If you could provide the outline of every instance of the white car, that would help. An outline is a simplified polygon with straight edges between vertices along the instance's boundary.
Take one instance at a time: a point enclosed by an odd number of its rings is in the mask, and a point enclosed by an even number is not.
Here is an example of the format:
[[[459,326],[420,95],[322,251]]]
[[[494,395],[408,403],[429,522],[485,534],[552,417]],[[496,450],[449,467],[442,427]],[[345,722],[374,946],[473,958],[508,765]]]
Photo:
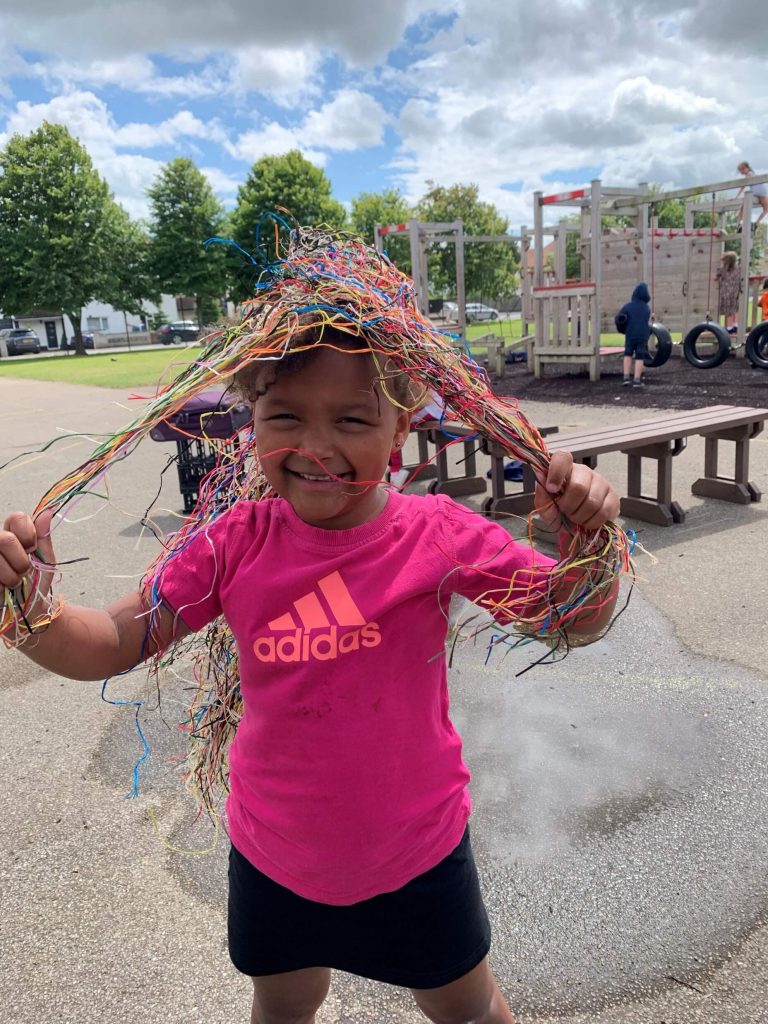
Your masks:
[[[480,303],[468,303],[465,307],[466,319],[468,321],[497,320],[499,316],[498,310]]]

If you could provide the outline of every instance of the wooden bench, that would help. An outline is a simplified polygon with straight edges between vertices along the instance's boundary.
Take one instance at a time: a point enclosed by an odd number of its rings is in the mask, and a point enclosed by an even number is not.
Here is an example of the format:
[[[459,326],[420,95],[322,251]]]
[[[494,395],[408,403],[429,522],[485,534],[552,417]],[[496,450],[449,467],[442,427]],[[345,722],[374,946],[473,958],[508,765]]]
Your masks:
[[[749,442],[761,432],[768,415],[768,409],[721,405],[688,411],[683,411],[613,426],[559,434],[548,443],[550,451],[567,450],[572,452],[575,461],[596,468],[600,454],[618,451],[628,456],[627,495],[621,498],[621,515],[665,526],[685,522],[685,511],[672,497],[672,460],[686,448],[688,436],[701,435],[705,437],[704,475],[691,486],[694,494],[744,504],[760,501],[761,492],[748,478]],[[535,480],[531,471],[525,466],[523,492],[513,495],[505,495],[503,475],[495,483],[492,497],[484,501],[483,510],[489,513],[527,514],[533,508]],[[719,441],[735,441],[735,464],[733,477],[721,476],[718,467]],[[642,459],[656,460],[656,494],[648,496],[642,494]],[[493,458],[499,455],[498,447],[486,442],[485,449]]]
[[[489,453],[484,441],[471,429],[457,422],[445,420],[442,424],[438,421],[426,421],[413,428],[417,436],[419,448],[419,465],[403,467],[412,473],[412,480],[432,478],[429,488],[430,493],[442,493],[454,497],[485,493],[487,487],[485,477],[478,475],[476,457],[479,449]],[[493,496],[504,496],[504,463],[511,458],[500,449],[491,456],[491,483]],[[463,471],[457,476],[452,476],[448,461],[448,450],[454,443],[463,445],[463,458],[459,461]],[[557,426],[538,428],[543,437],[558,432]],[[527,474],[533,479],[532,474],[528,467],[523,466],[524,483]],[[436,450],[433,465],[429,450],[430,443]]]

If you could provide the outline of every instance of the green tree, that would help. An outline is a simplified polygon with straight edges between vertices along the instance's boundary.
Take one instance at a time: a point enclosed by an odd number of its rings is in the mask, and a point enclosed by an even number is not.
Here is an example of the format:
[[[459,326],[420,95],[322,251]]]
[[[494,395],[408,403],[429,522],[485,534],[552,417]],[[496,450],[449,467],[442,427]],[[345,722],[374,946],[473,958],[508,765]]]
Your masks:
[[[227,285],[227,264],[222,246],[204,246],[207,239],[221,235],[225,222],[224,210],[214,195],[209,182],[189,158],[176,158],[164,166],[148,192],[151,208],[150,234],[151,238],[151,263],[161,289],[170,293],[196,296],[198,322],[203,323],[203,312],[224,295]]]
[[[374,244],[374,229],[377,224],[386,225],[406,223],[413,215],[410,207],[398,189],[386,189],[379,193],[364,192],[352,199],[352,208],[350,218],[352,229],[370,244]],[[411,272],[410,248],[407,236],[390,236],[385,241],[386,252],[397,267],[407,274]]]
[[[65,127],[44,122],[41,127],[27,136],[13,135],[0,155],[0,306],[6,313],[21,314],[36,308],[58,309],[71,320],[77,354],[85,355],[81,330],[81,308],[94,299],[108,301],[113,284],[110,258],[117,207],[106,184],[95,170],[87,152]]]
[[[110,272],[105,298],[115,309],[138,316],[145,314],[144,303],[149,302],[160,304],[160,288],[152,266],[151,240],[148,231],[144,225],[131,220],[123,208],[115,203],[109,215],[111,220],[109,232],[109,258]]]
[[[243,298],[251,294],[252,285],[264,264],[275,258],[274,222],[270,220],[262,221],[263,214],[275,213],[292,218],[301,225],[326,225],[338,229],[345,225],[346,212],[342,204],[332,198],[330,181],[322,170],[310,162],[296,149],[284,154],[263,157],[253,165],[245,182],[239,187],[237,203],[231,219],[232,239],[249,254],[254,254],[258,266],[241,265],[236,273],[233,285],[233,298]]]
[[[506,235],[509,225],[508,220],[491,204],[479,200],[479,187],[475,184],[459,184],[448,187],[439,186],[429,181],[429,190],[417,204],[417,214],[420,220],[439,223],[462,219],[465,235]],[[500,298],[515,293],[518,284],[519,250],[515,242],[503,243],[472,243],[465,246],[465,290],[468,297]],[[449,244],[444,248],[437,242],[430,251],[429,276],[432,290],[436,295],[447,296],[455,294],[455,247]]]

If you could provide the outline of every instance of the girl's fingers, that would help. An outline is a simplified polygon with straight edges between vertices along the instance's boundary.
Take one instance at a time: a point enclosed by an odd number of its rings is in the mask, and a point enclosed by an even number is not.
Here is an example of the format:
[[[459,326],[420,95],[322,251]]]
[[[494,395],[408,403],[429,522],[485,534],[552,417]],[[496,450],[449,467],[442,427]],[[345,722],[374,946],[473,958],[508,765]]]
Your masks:
[[[574,467],[573,457],[571,453],[566,451],[557,451],[552,454],[545,481],[540,481],[549,495],[557,495],[563,490],[567,483]]]
[[[608,520],[614,519],[619,514],[619,499],[614,489],[605,478],[586,466],[563,460],[555,462],[554,455],[546,480],[546,488],[539,486],[537,496],[537,509],[542,520],[551,527],[557,526],[560,515],[566,517],[571,523],[589,529],[598,529]],[[559,492],[554,496],[550,488],[562,480]],[[552,507],[551,502],[553,498],[556,507]],[[567,453],[554,453],[558,455]]]
[[[50,528],[53,515],[52,511],[46,511],[39,516],[35,523],[26,513],[16,512],[8,516],[0,533],[0,585],[12,588],[17,587],[32,568],[30,555],[36,551],[43,562],[55,565],[55,557],[50,536]]]
[[[37,517],[34,522],[37,540],[36,546],[43,561],[53,566],[56,562],[51,536],[51,524],[55,513],[51,510],[46,510]]]
[[[36,533],[34,525],[30,517],[22,513],[12,513],[5,521],[4,528],[0,533],[0,584],[6,587],[16,587],[31,568],[29,553],[36,548]]]

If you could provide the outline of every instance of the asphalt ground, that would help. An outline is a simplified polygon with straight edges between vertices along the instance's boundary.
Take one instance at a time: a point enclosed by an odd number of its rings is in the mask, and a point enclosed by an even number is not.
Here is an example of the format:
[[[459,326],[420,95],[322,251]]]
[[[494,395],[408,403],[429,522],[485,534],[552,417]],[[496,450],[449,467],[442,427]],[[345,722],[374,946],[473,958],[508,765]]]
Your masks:
[[[486,634],[458,648],[451,673],[453,708],[473,774],[473,842],[494,931],[493,966],[520,1022],[544,1024],[750,1024],[768,1020],[764,1004],[768,985],[768,691],[766,687],[766,505],[737,506],[689,495],[703,463],[703,443],[694,438],[674,466],[675,494],[688,512],[686,523],[666,529],[632,521],[640,542],[653,556],[637,554],[638,579],[626,611],[603,642],[517,676],[532,661],[531,648],[486,660]],[[153,752],[138,799],[125,799],[140,746],[131,711],[101,701],[99,684],[65,682],[12,652],[2,654],[0,772],[7,811],[0,821],[0,1007],[10,1024],[40,1022],[228,1022],[248,1019],[249,985],[229,964],[225,942],[226,842],[209,854],[177,853],[209,847],[212,833],[198,821],[175,776],[174,757],[181,751],[177,707],[184,699],[184,679],[168,681],[160,708],[143,719]],[[147,442],[110,477],[110,503],[90,498],[56,534],[59,559],[88,558],[70,567],[60,589],[70,600],[103,603],[131,587],[157,551],[157,542],[137,522],[154,500],[152,517],[163,530],[178,522],[181,505],[173,465],[157,484],[173,446]],[[133,415],[124,393],[0,378],[0,463],[62,437],[47,453],[24,455],[0,474],[0,511],[32,507],[49,484],[85,459],[98,432],[112,432]],[[338,974],[318,1019],[321,1024],[422,1021],[405,992]],[[536,422],[571,427],[611,423],[616,408],[529,404],[525,408]],[[768,444],[761,435],[752,444],[752,480],[767,490]],[[142,672],[111,684],[107,696],[128,701],[146,690]],[[621,488],[625,481],[624,458],[606,455],[599,467]]]

